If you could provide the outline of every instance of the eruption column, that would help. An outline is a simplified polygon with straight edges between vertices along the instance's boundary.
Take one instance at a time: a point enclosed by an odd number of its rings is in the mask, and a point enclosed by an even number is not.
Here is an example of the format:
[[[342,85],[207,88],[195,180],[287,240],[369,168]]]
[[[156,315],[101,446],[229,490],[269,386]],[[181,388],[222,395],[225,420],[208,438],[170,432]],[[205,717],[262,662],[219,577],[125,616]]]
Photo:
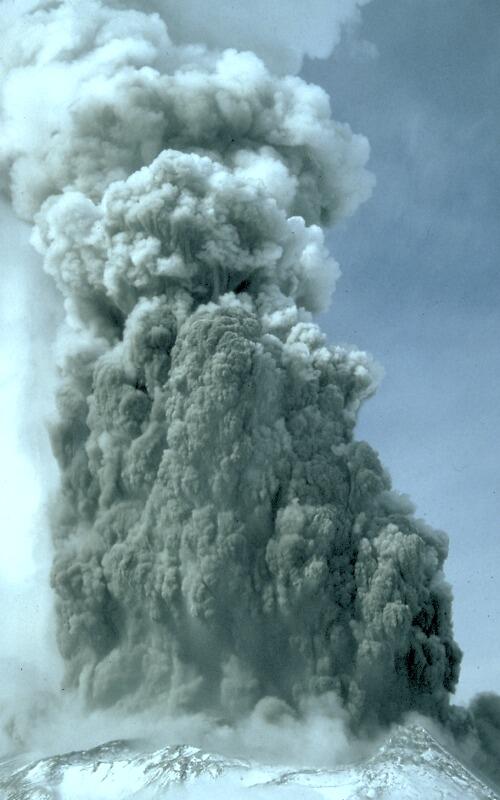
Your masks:
[[[235,719],[269,696],[298,709],[307,697],[334,692],[357,730],[391,722],[412,708],[444,719],[458,675],[460,652],[452,637],[450,591],[442,576],[447,539],[414,518],[410,503],[394,493],[373,449],[352,437],[358,408],[374,389],[374,368],[364,352],[327,345],[311,314],[327,307],[339,270],[326,251],[321,228],[352,212],[371,192],[367,141],[331,119],[326,93],[294,76],[274,77],[254,54],[173,45],[160,16],[88,2],[84,14],[70,1],[19,4],[5,4],[10,33],[3,43],[1,171],[17,213],[35,223],[33,240],[64,299],[67,319],[62,336],[58,416],[51,435],[61,474],[61,488],[53,510],[54,563],[52,581],[57,597],[58,643],[66,664],[66,685],[79,688],[92,706],[205,710]]]

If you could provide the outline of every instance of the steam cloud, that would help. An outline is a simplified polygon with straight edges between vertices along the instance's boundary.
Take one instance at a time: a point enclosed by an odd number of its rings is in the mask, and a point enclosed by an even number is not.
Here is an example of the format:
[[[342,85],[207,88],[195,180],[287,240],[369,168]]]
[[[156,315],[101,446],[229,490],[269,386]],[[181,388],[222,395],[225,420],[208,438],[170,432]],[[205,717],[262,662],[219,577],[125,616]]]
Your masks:
[[[376,384],[376,372],[365,352],[327,345],[311,314],[326,308],[340,270],[326,251],[321,228],[353,212],[371,193],[367,140],[331,119],[327,94],[293,75],[277,77],[255,53],[216,49],[230,36],[243,48],[252,44],[267,62],[297,70],[303,54],[326,55],[338,38],[341,25],[355,17],[360,2],[315,3],[320,11],[327,5],[330,24],[303,38],[297,15],[273,46],[265,26],[240,25],[236,33],[221,1],[221,24],[208,27],[199,3],[145,2],[143,10],[89,1],[83,15],[76,2],[4,2],[7,33],[2,42],[0,176],[19,216],[35,223],[33,241],[63,296],[67,319],[61,342],[58,420],[51,433],[62,485],[53,514],[54,561],[52,579],[57,598],[58,643],[66,664],[66,686],[78,687],[90,706],[143,710],[151,704],[168,712],[205,710],[235,720],[263,702],[275,708],[299,708],[310,696],[336,693],[354,730],[369,731],[414,710],[474,731],[499,726],[477,707],[475,716],[449,710],[461,656],[452,634],[450,590],[442,575],[447,539],[415,518],[409,502],[391,491],[389,478],[370,446],[352,438],[357,411]],[[171,20],[177,43],[172,43],[165,20]],[[187,43],[204,39],[212,48]]]

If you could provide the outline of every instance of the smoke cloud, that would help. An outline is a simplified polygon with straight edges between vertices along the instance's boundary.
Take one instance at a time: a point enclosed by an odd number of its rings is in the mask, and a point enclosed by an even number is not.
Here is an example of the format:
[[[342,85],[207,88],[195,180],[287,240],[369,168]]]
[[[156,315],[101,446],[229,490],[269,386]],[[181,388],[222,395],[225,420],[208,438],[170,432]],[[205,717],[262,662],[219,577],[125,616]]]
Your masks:
[[[321,37],[322,19],[304,36],[300,15],[288,15],[271,58],[268,29],[282,5],[257,15],[259,26],[238,25],[219,3],[223,26],[207,24],[195,1],[174,7],[170,1],[138,9],[89,1],[82,16],[74,1],[4,3],[8,32],[2,39],[0,167],[3,185],[20,217],[34,223],[33,242],[64,299],[66,321],[59,340],[58,416],[51,433],[62,484],[52,512],[58,644],[65,661],[65,687],[77,688],[90,708],[114,707],[130,713],[154,707],[170,714],[202,711],[236,721],[263,703],[291,714],[311,697],[336,695],[353,731],[373,731],[414,710],[446,721],[462,655],[452,634],[450,590],[443,577],[447,538],[415,518],[409,501],[394,493],[374,450],[353,437],[357,411],[376,386],[377,370],[364,352],[328,345],[311,315],[327,307],[340,270],[326,250],[321,229],[352,213],[371,193],[367,140],[332,119],[327,94],[293,75],[279,77],[254,53],[220,49],[225,38],[244,48],[251,44],[273,66],[273,58],[296,69],[303,55],[326,55],[338,38],[341,24],[355,18],[360,2],[331,3],[328,32]],[[489,718],[477,707],[480,740],[489,741]]]
[[[188,44],[200,42],[214,49],[225,48],[229,44],[239,50],[250,50],[260,56],[276,74],[294,73],[299,70],[304,56],[315,58],[326,58],[339,42],[343,28],[356,26],[360,19],[359,9],[370,0],[313,0],[305,6],[292,0],[280,0],[274,3],[258,0],[250,5],[236,3],[231,0],[219,0],[207,15],[204,0],[186,0],[182,3],[171,0],[149,0],[141,3],[141,8],[158,12],[165,20],[175,42]],[[137,7],[137,3],[118,1],[113,4],[119,7],[130,6]]]

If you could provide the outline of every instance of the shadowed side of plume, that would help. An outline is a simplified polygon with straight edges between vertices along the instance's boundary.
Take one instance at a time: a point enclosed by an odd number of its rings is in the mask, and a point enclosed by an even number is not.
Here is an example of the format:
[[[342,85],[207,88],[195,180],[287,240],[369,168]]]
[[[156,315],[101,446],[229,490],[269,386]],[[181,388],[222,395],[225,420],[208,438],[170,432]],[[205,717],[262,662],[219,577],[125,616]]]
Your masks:
[[[273,695],[294,705],[311,693],[335,691],[343,698],[357,723],[396,718],[402,707],[430,710],[444,704],[455,679],[458,657],[445,612],[450,595],[438,574],[446,548],[431,532],[412,520],[405,505],[389,492],[388,480],[369,446],[352,441],[353,411],[369,387],[369,376],[360,354],[331,351],[310,337],[318,332],[305,325],[285,342],[265,333],[255,315],[242,309],[216,307],[191,314],[180,328],[166,362],[164,382],[148,392],[148,373],[162,371],[155,351],[126,370],[106,353],[94,366],[85,450],[91,457],[81,460],[81,447],[67,447],[76,430],[71,415],[66,422],[67,439],[56,435],[56,452],[75,451],[65,473],[72,476],[58,522],[58,549],[52,578],[59,597],[60,643],[73,677],[84,681],[92,702],[107,704],[119,700],[139,706],[163,696],[167,705],[220,709],[233,716],[247,711],[262,697]],[[119,350],[147,352],[130,331]],[[293,353],[310,338],[305,363]],[[84,521],[79,510],[93,495],[95,502]],[[150,338],[146,311],[137,334]],[[71,545],[76,529],[78,550]]]

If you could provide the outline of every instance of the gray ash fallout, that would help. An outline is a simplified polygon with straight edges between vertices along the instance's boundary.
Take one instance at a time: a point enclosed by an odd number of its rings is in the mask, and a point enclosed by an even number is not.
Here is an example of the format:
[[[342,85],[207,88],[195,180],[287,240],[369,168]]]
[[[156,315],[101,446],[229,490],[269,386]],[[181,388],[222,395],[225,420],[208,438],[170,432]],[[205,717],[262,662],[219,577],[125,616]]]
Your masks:
[[[408,501],[395,494],[374,450],[352,436],[358,408],[374,389],[376,372],[365,352],[328,345],[311,315],[327,307],[340,270],[325,249],[322,228],[353,212],[371,193],[367,141],[331,119],[327,94],[295,76],[275,77],[255,54],[171,43],[164,20],[157,14],[88,2],[83,16],[74,2],[5,3],[9,34],[2,38],[1,178],[19,216],[34,222],[33,240],[64,299],[67,320],[60,338],[60,381],[52,439],[62,482],[53,510],[53,586],[57,599],[58,644],[66,665],[66,686],[78,688],[91,708],[114,706],[127,710],[204,711],[236,720],[266,698],[297,710],[309,696],[336,694],[355,731],[370,731],[413,710],[447,720],[461,653],[452,635],[450,590],[443,577],[447,539],[415,518]]]

